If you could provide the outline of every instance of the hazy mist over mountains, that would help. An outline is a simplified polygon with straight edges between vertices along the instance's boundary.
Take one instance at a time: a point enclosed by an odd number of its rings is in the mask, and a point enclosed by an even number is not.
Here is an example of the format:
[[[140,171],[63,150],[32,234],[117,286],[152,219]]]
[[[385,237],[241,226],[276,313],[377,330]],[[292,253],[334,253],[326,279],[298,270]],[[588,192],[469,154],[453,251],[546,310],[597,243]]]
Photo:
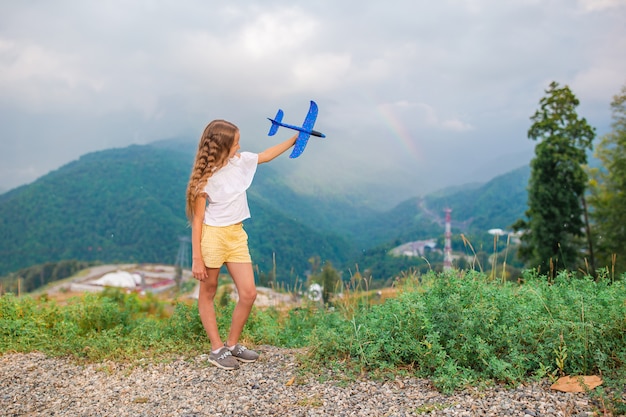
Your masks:
[[[448,162],[443,160],[438,169],[424,169],[417,160],[413,165],[398,165],[385,170],[367,168],[370,164],[366,158],[359,163],[360,169],[351,168],[350,163],[355,163],[359,156],[358,148],[354,153],[347,156],[345,165],[316,160],[312,161],[306,158],[306,153],[316,146],[316,138],[312,138],[304,155],[296,159],[289,159],[285,154],[269,163],[289,187],[300,194],[313,196],[328,195],[340,198],[359,199],[360,204],[378,210],[388,210],[404,200],[418,196],[424,196],[445,189],[480,184],[484,183],[498,176],[527,165],[534,155],[532,150],[515,152],[494,158],[489,162],[478,165],[470,158],[458,162],[462,166],[455,168],[459,175],[451,179],[447,169]],[[148,144],[158,147],[182,152],[189,155],[189,170],[193,161],[197,146],[197,139],[179,137],[155,141]],[[0,187],[0,195],[10,190]],[[264,148],[254,147],[260,149],[243,149],[257,152]]]
[[[281,175],[281,179],[292,189],[301,194],[314,196],[328,195],[340,198],[358,198],[362,205],[378,210],[388,210],[401,202],[414,197],[427,195],[444,189],[484,183],[498,176],[528,165],[534,155],[532,150],[517,152],[491,159],[489,163],[478,165],[470,158],[459,163],[463,166],[455,168],[460,174],[452,180],[446,170],[447,163],[443,160],[438,169],[426,170],[417,162],[406,166],[399,165],[386,170],[367,170],[368,159],[363,159],[360,164],[364,169],[354,170],[348,165],[315,161],[311,161],[306,158],[306,153],[316,146],[317,138],[311,138],[304,154],[296,159],[290,159],[284,155],[271,162],[272,168]],[[197,141],[187,138],[176,138],[156,141],[151,145],[184,152],[190,155],[190,167],[196,151]],[[358,158],[358,150],[349,158]]]
[[[293,168],[298,161],[282,158],[283,164],[262,164],[248,193],[252,217],[248,222],[249,241],[259,274],[268,274],[276,258],[281,281],[293,283],[295,279],[305,277],[311,257],[317,257],[345,269],[355,265],[375,272],[377,279],[388,280],[403,268],[411,267],[406,259],[393,260],[386,254],[389,249],[404,242],[441,237],[443,232],[443,213],[446,208],[453,209],[453,234],[462,233],[477,243],[491,238],[486,231],[492,228],[508,228],[525,211],[529,165],[523,166],[484,183],[467,183],[439,190],[424,196],[408,192],[412,176],[392,189],[381,174],[380,181],[361,180],[351,187],[342,188],[340,178],[333,182],[331,173],[342,168],[321,166],[316,169],[320,176],[313,175],[305,181],[294,174]],[[149,145],[135,145],[89,153],[34,181],[0,195],[0,273],[43,263],[71,259],[108,262],[173,262],[179,247],[179,238],[190,233],[184,213],[185,191],[195,151],[195,143],[183,140],[165,140]],[[419,259],[412,259],[411,264],[424,263]],[[376,208],[387,204],[388,209]]]

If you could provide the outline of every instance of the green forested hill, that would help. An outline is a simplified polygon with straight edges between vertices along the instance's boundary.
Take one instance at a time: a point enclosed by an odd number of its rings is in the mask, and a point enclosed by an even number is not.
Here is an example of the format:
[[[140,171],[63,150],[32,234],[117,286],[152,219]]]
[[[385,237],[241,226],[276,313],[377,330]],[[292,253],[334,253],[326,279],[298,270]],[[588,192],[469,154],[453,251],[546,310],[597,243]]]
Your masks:
[[[452,233],[462,232],[467,235],[480,235],[493,228],[510,229],[510,225],[523,215],[526,208],[526,189],[530,172],[529,166],[525,166],[498,177],[480,186],[473,186],[466,189],[461,188],[451,193],[438,193],[421,198],[415,197],[407,200],[382,215],[380,213],[369,216],[366,220],[358,222],[354,227],[354,237],[364,246],[368,241],[370,246],[396,241],[403,242],[434,237],[443,236],[444,208],[452,209]]]
[[[0,275],[33,265],[67,259],[76,259],[81,261],[174,263],[180,243],[178,238],[190,234],[184,214],[184,195],[194,152],[193,147],[165,141],[152,145],[134,146],[91,153],[44,176],[33,183],[0,195]],[[474,186],[470,189],[419,198],[410,198],[390,211],[382,213],[365,207],[350,196],[338,197],[301,195],[287,187],[281,177],[271,166],[262,165],[248,194],[253,218],[246,223],[253,259],[258,273],[267,274],[275,267],[279,281],[291,283],[297,278],[303,280],[311,257],[318,256],[323,261],[331,261],[336,268],[374,268],[391,246],[408,241],[443,236],[443,207],[451,207],[455,223],[465,221],[464,234],[483,233],[490,228],[505,228],[522,215],[526,206],[527,167],[509,173],[481,186]],[[407,263],[402,260],[386,260],[385,274],[395,274]],[[453,234],[462,230],[453,227]]]
[[[0,196],[0,227],[2,238],[0,242],[0,274],[34,264],[63,259],[98,260],[105,262],[127,261],[136,262],[174,262],[178,245],[178,237],[186,233],[186,223],[184,217],[184,189],[189,159],[180,153],[171,153],[146,146],[132,146],[127,148],[110,150],[88,154],[26,186],[20,187]]]
[[[521,217],[526,209],[527,199],[527,187],[530,174],[530,166],[525,166],[497,177],[480,187],[467,190],[461,190],[455,193],[440,197],[426,198],[426,204],[435,211],[442,212],[445,207],[451,208],[453,218],[459,221],[467,222],[470,230],[485,231],[494,228],[509,229],[512,224]]]
[[[26,186],[21,187],[0,196],[0,275],[32,265],[64,259],[95,260],[106,262],[151,262],[174,263],[179,246],[179,237],[190,234],[184,214],[185,189],[193,157],[186,153],[153,146],[132,146],[124,149],[115,149],[88,154]],[[275,258],[277,270],[283,276],[302,276],[307,267],[309,258],[316,255],[340,265],[349,252],[347,241],[336,234],[327,234],[288,217],[251,192],[250,203],[254,218],[246,226],[250,237],[252,254],[260,272],[270,272]],[[280,187],[266,187],[266,192],[276,196]],[[259,179],[272,176],[271,172],[259,173]],[[278,201],[281,207],[289,207],[288,201]]]
[[[380,283],[388,283],[401,271],[416,267],[421,269],[441,266],[442,260],[435,256],[427,261],[421,258],[393,257],[388,253],[391,248],[406,242],[434,238],[439,241],[439,248],[443,248],[445,208],[452,209],[452,247],[454,251],[461,251],[472,256],[472,249],[466,246],[460,235],[462,233],[471,244],[475,253],[486,252],[487,256],[493,253],[493,236],[487,233],[489,229],[498,228],[510,230],[510,225],[523,216],[526,209],[526,191],[530,170],[527,166],[495,178],[487,183],[480,186],[473,185],[467,188],[459,187],[453,192],[441,192],[420,198],[416,197],[407,200],[386,213],[375,215],[355,225],[352,241],[361,252],[357,258],[350,260],[346,267],[358,267]],[[515,263],[513,259],[508,259],[509,264]],[[501,242],[500,247],[507,242]]]

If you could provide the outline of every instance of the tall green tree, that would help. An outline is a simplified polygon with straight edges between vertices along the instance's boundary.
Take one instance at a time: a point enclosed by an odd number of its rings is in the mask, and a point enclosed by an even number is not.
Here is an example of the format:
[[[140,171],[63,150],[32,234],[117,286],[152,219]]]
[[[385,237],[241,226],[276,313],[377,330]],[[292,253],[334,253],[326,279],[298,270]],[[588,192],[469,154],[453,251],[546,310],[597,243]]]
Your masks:
[[[590,126],[584,118],[580,118],[576,112],[579,102],[568,86],[560,87],[558,83],[552,82],[540,102],[540,107],[530,119],[533,123],[528,132],[528,138],[539,142],[535,148],[535,156],[531,162],[531,173],[528,190],[528,208],[525,213],[526,219],[520,219],[513,226],[514,230],[523,230],[522,244],[518,253],[527,266],[537,267],[543,272],[554,275],[560,269],[576,269],[581,263],[581,251],[584,237],[583,200],[588,178],[584,166],[587,162],[587,151],[592,149],[592,143],[595,136],[595,129]]]
[[[613,120],[612,131],[602,137],[595,151],[595,155],[601,163],[601,168],[590,169],[590,195],[588,199],[591,207],[590,216],[593,221],[593,235],[600,267],[608,266],[617,273],[622,273],[626,271],[626,85],[621,88],[621,93],[615,96],[611,104]]]

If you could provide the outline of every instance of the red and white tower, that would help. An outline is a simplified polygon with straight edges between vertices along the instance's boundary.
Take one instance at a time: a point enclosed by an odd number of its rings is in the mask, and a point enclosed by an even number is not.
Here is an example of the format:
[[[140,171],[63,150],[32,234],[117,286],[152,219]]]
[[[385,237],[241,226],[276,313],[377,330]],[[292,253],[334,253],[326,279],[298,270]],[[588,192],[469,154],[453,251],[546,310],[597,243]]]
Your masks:
[[[450,214],[452,210],[449,208],[444,209],[445,215],[445,239],[444,254],[443,267],[444,271],[452,269],[451,231],[451,214]]]

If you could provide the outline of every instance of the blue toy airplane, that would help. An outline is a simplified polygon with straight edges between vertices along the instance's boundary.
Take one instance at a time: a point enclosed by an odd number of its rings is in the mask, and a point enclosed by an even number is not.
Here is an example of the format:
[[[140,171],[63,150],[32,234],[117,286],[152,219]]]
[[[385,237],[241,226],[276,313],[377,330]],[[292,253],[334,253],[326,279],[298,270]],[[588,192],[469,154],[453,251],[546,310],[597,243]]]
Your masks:
[[[289,157],[292,158],[297,158],[304,150],[310,135],[323,138],[326,137],[324,134],[313,129],[317,117],[318,111],[317,104],[313,101],[311,101],[309,110],[302,126],[301,127],[288,124],[282,122],[283,114],[283,110],[279,109],[274,119],[268,118],[272,123],[268,135],[270,136],[275,135],[280,126],[298,131],[300,132],[297,139],[293,150]]]

